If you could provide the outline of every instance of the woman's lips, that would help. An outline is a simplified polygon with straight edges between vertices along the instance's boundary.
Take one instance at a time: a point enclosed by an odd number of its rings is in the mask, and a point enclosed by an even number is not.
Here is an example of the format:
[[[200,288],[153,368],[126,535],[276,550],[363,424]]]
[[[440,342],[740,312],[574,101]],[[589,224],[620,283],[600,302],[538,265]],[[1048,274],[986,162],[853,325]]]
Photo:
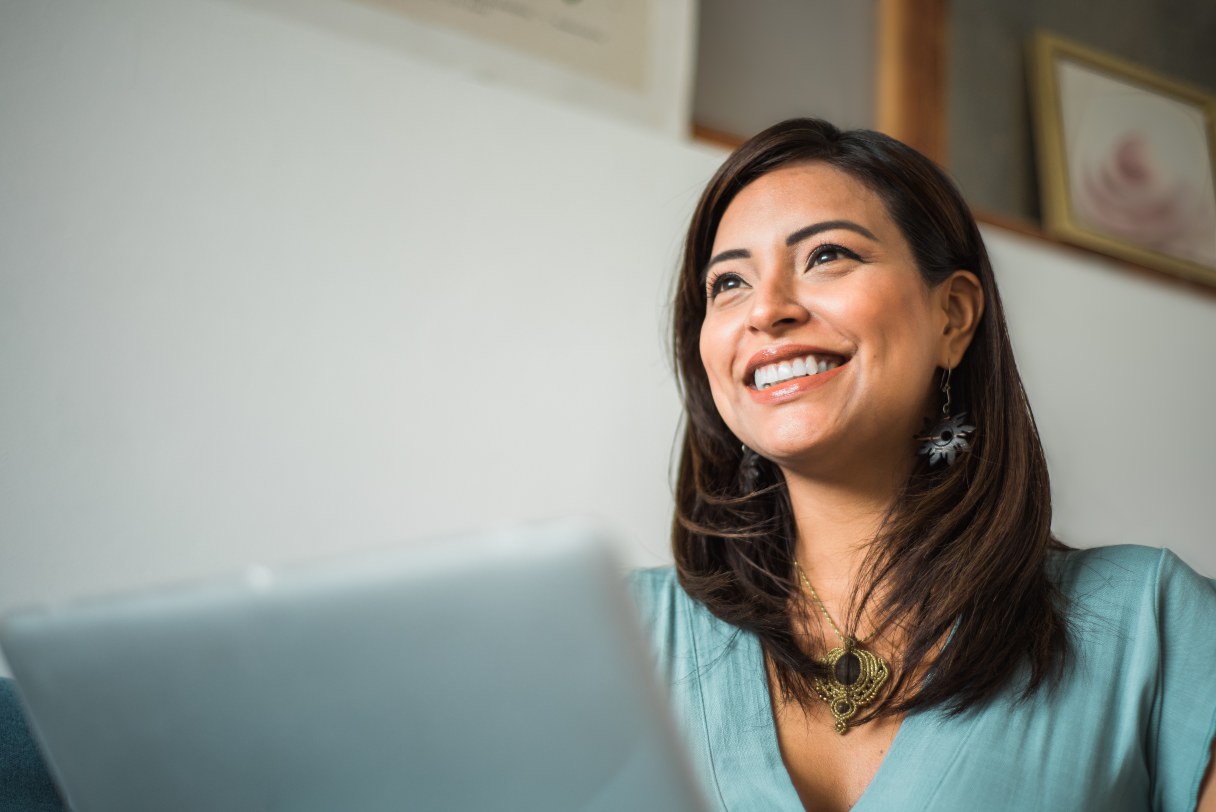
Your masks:
[[[820,356],[808,355],[795,357],[791,360],[765,365],[756,369],[751,380],[745,382],[759,390],[796,378],[823,373],[839,366],[845,360],[838,356]]]
[[[818,388],[828,383],[842,372],[847,366],[847,362],[824,372],[795,378],[775,384],[763,389],[758,389],[751,385],[746,386],[747,390],[753,401],[759,404],[770,404],[782,402],[796,398],[807,392]]]
[[[783,363],[796,363],[800,360],[811,361],[817,365],[825,361],[832,366],[841,366],[849,360],[849,356],[811,345],[789,344],[780,344],[763,348],[749,359],[744,372],[744,380],[747,385],[762,388],[757,381],[757,373],[774,368]],[[759,382],[762,383],[776,383],[770,378]]]

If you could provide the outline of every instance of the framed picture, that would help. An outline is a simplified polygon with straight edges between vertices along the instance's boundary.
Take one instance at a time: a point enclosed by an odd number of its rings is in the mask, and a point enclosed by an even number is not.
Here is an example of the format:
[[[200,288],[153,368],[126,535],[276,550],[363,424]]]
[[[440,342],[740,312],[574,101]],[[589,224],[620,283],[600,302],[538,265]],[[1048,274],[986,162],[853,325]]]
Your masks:
[[[502,82],[567,103],[591,108],[683,138],[688,132],[692,97],[696,34],[696,0],[613,0],[597,2],[574,0],[362,0],[397,15],[408,31],[407,44],[412,53],[464,72],[479,81]]]
[[[1042,32],[1030,44],[1040,187],[1045,230],[1052,236],[1146,266],[1216,286],[1216,97],[1125,61]]]

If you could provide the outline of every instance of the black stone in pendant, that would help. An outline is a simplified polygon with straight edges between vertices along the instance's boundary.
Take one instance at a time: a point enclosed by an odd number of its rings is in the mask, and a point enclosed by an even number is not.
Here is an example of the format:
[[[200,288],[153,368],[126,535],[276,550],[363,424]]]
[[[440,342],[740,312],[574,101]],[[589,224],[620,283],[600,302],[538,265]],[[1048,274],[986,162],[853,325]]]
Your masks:
[[[852,686],[860,678],[861,666],[860,658],[850,650],[839,657],[834,666],[834,676],[838,682],[846,686]]]
[[[839,716],[845,716],[852,710],[852,706],[848,702],[842,701],[835,704],[835,713]]]

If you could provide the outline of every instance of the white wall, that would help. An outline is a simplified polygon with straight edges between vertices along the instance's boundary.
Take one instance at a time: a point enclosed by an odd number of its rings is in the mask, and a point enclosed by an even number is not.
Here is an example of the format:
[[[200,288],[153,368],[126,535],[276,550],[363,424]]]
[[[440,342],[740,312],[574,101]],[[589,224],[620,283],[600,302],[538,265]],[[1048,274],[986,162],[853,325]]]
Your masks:
[[[0,612],[20,604],[223,570],[250,560],[276,561],[515,519],[570,513],[596,514],[621,534],[628,563],[665,558],[670,505],[667,469],[679,410],[664,354],[664,302],[685,218],[721,154],[449,72],[392,47],[391,23],[373,6],[325,0],[350,26],[325,26],[234,0],[0,0]],[[1216,574],[1212,537],[1216,451],[1213,300],[1126,275],[1115,265],[990,230],[1026,379],[1041,422],[1056,482],[1059,530],[1071,543],[1168,543],[1208,574]],[[374,42],[349,31],[379,29]]]
[[[633,564],[665,557],[671,503],[667,466],[679,408],[665,355],[662,312],[684,222],[720,154],[413,60],[384,34],[375,42],[248,4],[210,0],[84,0],[38,3],[0,2],[0,515],[0,611],[28,602],[225,569],[251,559],[273,561],[528,517],[590,512],[618,531]],[[357,29],[394,20],[370,5],[331,2]]]
[[[1200,294],[1178,284],[1152,278],[1107,259],[990,228],[985,233],[1003,295],[1019,364],[1045,445],[1052,477],[1055,529],[1062,540],[1075,546],[1135,543],[1169,547],[1206,575],[1216,577],[1216,360],[1216,293]]]

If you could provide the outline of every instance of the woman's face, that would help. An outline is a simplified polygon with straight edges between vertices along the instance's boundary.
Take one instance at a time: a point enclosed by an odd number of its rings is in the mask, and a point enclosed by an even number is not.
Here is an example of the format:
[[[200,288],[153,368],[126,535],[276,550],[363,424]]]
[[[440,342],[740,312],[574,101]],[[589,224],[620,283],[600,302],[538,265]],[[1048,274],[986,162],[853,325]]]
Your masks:
[[[910,469],[915,457],[916,440],[932,407],[936,368],[955,362],[949,356],[947,283],[930,289],[917,270],[909,245],[879,198],[851,176],[825,164],[811,163],[782,168],[759,178],[739,192],[725,212],[717,230],[706,278],[707,308],[700,335],[700,352],[718,411],[739,440],[788,471],[842,475],[863,470],[900,474]]]

